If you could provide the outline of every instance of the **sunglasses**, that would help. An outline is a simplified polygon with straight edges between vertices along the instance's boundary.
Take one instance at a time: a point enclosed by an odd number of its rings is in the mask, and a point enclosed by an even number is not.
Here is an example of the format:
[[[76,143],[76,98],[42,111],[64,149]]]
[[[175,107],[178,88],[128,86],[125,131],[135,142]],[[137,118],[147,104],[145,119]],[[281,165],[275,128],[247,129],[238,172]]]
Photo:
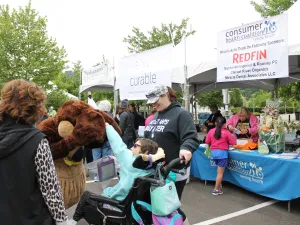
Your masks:
[[[132,146],[135,148],[140,147],[142,146],[136,143]]]

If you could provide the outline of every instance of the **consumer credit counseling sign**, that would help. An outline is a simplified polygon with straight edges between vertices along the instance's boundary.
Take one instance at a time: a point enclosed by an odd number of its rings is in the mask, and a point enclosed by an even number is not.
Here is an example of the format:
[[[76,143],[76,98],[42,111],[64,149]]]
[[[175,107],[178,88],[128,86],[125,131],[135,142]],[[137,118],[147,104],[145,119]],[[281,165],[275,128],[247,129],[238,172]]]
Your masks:
[[[217,78],[217,82],[240,81],[248,80],[265,79],[288,77],[288,37],[287,14],[282,14],[282,15],[270,18],[224,31],[218,33],[218,41]]]

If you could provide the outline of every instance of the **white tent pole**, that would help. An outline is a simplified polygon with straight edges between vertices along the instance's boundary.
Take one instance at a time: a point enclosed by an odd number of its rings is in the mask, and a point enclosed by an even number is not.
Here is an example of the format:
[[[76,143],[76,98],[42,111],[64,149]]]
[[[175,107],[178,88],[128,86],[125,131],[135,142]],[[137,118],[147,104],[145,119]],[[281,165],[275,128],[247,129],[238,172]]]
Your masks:
[[[189,111],[189,103],[190,105],[189,98],[189,82],[187,73],[187,69],[186,54],[186,37],[185,35],[184,42],[184,50],[185,58],[184,73],[185,77],[184,90],[185,108],[185,110]]]
[[[113,87],[114,95],[114,110],[113,114],[115,118],[117,111],[116,113],[116,109],[118,104],[118,90],[116,88],[116,82],[115,67],[115,60],[113,56],[113,69],[114,85],[114,89]]]
[[[80,101],[81,99],[81,92],[80,88],[82,84],[82,70],[81,68],[80,75],[80,79],[79,88],[78,97]]]
[[[228,89],[222,89],[223,98],[223,102],[225,106],[225,117],[228,118],[229,104],[229,94]]]

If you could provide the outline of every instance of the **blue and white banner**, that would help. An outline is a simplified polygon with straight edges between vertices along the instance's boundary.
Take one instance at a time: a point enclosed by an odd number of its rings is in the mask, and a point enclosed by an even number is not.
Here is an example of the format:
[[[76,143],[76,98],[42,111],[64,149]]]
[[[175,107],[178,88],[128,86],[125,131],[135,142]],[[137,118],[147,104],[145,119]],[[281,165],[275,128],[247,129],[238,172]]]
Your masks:
[[[300,171],[300,159],[291,159],[275,158],[270,155],[260,155],[257,151],[249,152],[229,151],[229,164],[225,171],[224,180],[234,184],[245,189],[263,196],[269,197],[278,200],[285,201],[295,199],[300,197],[300,180],[298,174],[294,171]],[[215,181],[217,174],[217,167],[213,160],[206,158],[208,157],[204,154],[205,148],[199,147],[197,151],[193,155],[191,165],[191,176],[199,178],[202,180]]]
[[[120,59],[116,68],[117,76],[117,87],[120,91],[120,99],[137,100],[146,100],[146,94],[149,90],[158,85],[162,85],[171,86],[172,66],[173,50],[173,46],[170,44],[160,47],[156,48],[136,54],[126,57]]]
[[[217,81],[220,82],[239,81],[263,79],[269,79],[285,77],[289,77],[288,64],[288,18],[287,14],[281,14],[281,15],[269,18],[249,24],[223,31],[218,33],[217,60]]]

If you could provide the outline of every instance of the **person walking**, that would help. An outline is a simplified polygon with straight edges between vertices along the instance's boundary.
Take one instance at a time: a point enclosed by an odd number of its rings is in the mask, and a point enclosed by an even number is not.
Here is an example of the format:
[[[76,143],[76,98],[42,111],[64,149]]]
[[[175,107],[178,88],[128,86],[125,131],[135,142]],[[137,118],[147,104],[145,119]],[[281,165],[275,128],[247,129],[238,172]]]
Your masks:
[[[229,145],[234,145],[236,144],[236,140],[230,132],[225,128],[226,120],[224,117],[218,117],[216,120],[216,128],[211,129],[208,134],[206,138],[206,144],[210,145],[211,155],[211,157],[214,161],[218,168],[217,170],[217,174],[215,186],[214,190],[212,192],[213,195],[219,195],[223,194],[222,187],[221,189],[221,185],[223,178],[225,169],[228,165],[228,155]]]
[[[153,107],[156,107],[157,113],[145,129],[144,137],[152,140],[158,143],[160,147],[164,149],[166,162],[167,163],[177,158],[185,159],[187,163],[191,160],[193,151],[196,151],[199,145],[199,141],[197,136],[197,132],[191,115],[181,107],[177,100],[176,92],[169,87],[163,85],[159,85],[148,91],[150,92],[145,96],[148,98],[147,104],[152,104]],[[181,199],[183,191],[190,173],[188,173],[184,176],[177,174],[175,185],[179,199]],[[179,209],[180,214],[182,214],[184,219],[186,218],[184,213]]]

